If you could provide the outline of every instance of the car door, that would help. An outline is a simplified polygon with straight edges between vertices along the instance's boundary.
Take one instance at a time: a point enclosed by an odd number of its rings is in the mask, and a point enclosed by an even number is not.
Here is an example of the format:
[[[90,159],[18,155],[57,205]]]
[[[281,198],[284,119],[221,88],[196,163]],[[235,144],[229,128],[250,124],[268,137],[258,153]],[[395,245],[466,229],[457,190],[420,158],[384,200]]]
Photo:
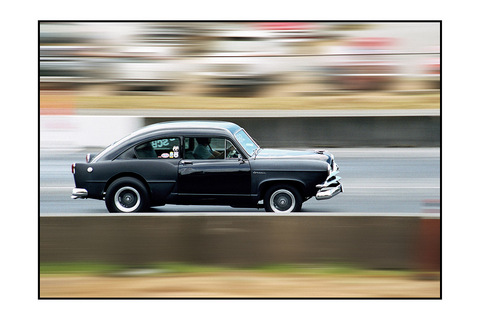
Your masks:
[[[202,153],[196,152],[199,146],[198,142],[199,138],[185,138],[185,157],[179,162],[178,177],[178,191],[181,196],[186,197],[195,198],[199,200],[203,198],[208,199],[228,200],[233,198],[250,196],[251,190],[251,186],[250,165],[248,161],[244,160],[231,141],[225,138],[210,138],[209,145],[204,147],[207,148],[217,155],[207,158],[198,158]]]
[[[122,163],[123,171],[137,174],[143,178],[147,183],[151,192],[151,202],[155,204],[158,203],[163,204],[170,195],[175,192],[175,188],[177,180],[178,165],[181,160],[180,152],[181,148],[181,137],[169,136],[167,137],[160,137],[148,140],[134,147],[119,158]]]

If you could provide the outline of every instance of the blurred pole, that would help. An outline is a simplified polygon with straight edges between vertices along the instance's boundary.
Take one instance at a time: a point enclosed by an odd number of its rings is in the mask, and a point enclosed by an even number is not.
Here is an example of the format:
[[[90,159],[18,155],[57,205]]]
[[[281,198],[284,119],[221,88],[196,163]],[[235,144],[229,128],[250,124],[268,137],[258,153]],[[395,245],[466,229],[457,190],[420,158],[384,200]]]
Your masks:
[[[441,220],[439,219],[424,218],[420,220],[419,234],[416,251],[415,249],[416,257],[416,262],[417,268],[420,273],[421,278],[426,279],[437,279],[436,273],[441,271]],[[439,200],[434,201],[425,201],[426,209],[423,210],[426,212],[433,212],[433,210],[439,213],[439,209],[432,209],[431,207],[432,203],[439,205]]]

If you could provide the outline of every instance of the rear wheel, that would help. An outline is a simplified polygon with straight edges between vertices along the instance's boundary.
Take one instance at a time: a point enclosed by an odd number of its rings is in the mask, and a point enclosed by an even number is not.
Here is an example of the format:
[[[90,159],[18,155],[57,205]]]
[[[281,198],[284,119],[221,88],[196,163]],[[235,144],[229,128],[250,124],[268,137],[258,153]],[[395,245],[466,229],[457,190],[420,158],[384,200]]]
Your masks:
[[[107,190],[105,200],[106,206],[109,212],[129,213],[146,211],[149,207],[149,198],[148,193],[144,185],[138,180],[134,178],[125,177],[117,180],[112,183]]]
[[[292,186],[286,185],[277,185],[269,188],[266,193],[264,199],[264,204],[266,212],[284,213],[297,212],[301,210],[302,204],[302,198],[298,190]]]

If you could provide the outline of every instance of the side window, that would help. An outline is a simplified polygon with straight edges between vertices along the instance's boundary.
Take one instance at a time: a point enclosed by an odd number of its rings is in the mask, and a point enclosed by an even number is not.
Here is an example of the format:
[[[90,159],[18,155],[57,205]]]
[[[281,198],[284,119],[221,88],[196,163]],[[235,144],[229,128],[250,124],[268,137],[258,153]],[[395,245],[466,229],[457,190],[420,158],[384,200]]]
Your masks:
[[[239,154],[237,150],[233,144],[228,140],[226,140],[226,159],[237,159],[239,158]]]
[[[185,159],[229,159],[238,158],[238,153],[236,149],[233,145],[228,139],[222,138],[199,137],[195,138],[185,138]]]
[[[147,142],[135,147],[135,153],[138,159],[165,159],[180,158],[180,138],[161,138],[163,139],[158,139]]]

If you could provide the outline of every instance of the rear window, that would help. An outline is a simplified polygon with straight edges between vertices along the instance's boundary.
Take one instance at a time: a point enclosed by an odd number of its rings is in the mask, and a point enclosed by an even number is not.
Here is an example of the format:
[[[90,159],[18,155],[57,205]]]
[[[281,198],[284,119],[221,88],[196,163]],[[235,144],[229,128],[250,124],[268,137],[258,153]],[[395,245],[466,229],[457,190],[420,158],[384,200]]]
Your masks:
[[[165,138],[153,140],[142,144],[135,147],[135,153],[137,158],[142,159],[165,159],[180,158],[180,138]]]

